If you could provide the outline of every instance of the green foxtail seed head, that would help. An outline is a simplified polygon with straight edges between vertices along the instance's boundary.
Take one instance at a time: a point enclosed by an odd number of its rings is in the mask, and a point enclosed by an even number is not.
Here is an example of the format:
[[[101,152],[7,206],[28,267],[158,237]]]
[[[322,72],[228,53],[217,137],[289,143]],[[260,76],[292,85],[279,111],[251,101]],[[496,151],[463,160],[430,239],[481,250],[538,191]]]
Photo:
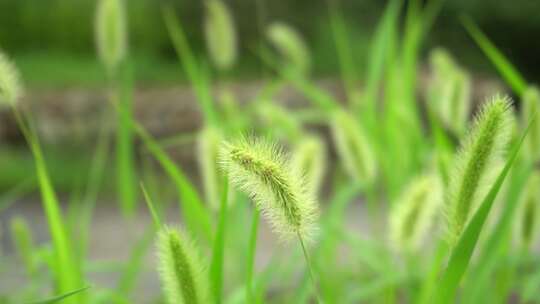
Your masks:
[[[326,165],[326,149],[322,140],[315,136],[306,136],[299,141],[295,146],[293,151],[291,164],[295,173],[300,176],[303,175],[308,191],[312,197],[317,197],[317,194],[321,186],[324,176]]]
[[[390,215],[390,240],[397,250],[417,251],[428,234],[438,213],[437,212],[442,205],[443,197],[442,186],[439,177],[434,174],[420,176],[414,179],[405,189],[396,203],[392,205],[392,209]]]
[[[331,126],[334,142],[339,156],[343,162],[344,168],[349,175],[357,181],[363,184],[370,184],[374,181],[376,174],[375,157],[369,144],[368,139],[360,125],[347,113],[341,110],[336,110],[331,117]]]
[[[165,227],[158,234],[157,248],[159,267],[159,273],[167,303],[172,304],[204,304],[211,303],[209,296],[209,286],[208,277],[202,265],[199,254],[193,241],[189,238],[188,234],[179,229]]]
[[[298,121],[288,109],[274,102],[267,101],[260,104],[257,108],[257,114],[263,123],[272,130],[272,136],[279,139],[294,141],[301,137],[301,126]]]
[[[267,37],[272,44],[284,58],[287,64],[290,64],[297,71],[303,73],[309,72],[310,68],[310,56],[308,48],[306,44],[299,33],[291,27],[281,22],[273,22],[267,29]]]
[[[20,81],[19,73],[15,65],[10,61],[6,55],[0,52],[0,107],[3,105],[12,105],[17,102],[22,93],[22,87]]]
[[[451,172],[446,201],[446,213],[448,228],[448,240],[452,245],[458,240],[467,223],[473,215],[486,194],[489,187],[495,177],[493,171],[502,160],[504,152],[509,140],[511,130],[512,118],[511,100],[507,97],[502,97],[497,95],[483,105],[481,111],[476,116],[471,128],[463,141],[454,161],[453,167]]]
[[[525,190],[520,199],[518,212],[518,216],[515,227],[515,234],[516,238],[523,247],[530,247],[537,238],[540,222],[540,172],[536,171],[529,177]]]
[[[219,0],[211,0],[205,1],[206,7],[206,13],[204,27],[207,48],[211,59],[217,68],[221,70],[229,70],[235,62],[237,55],[237,39],[236,32],[232,15],[225,4]]]
[[[530,87],[525,90],[523,96],[522,103],[521,121],[523,128],[526,128],[530,121],[533,115],[540,115],[540,92],[537,87]],[[527,136],[525,139],[525,148],[526,153],[531,160],[535,162],[540,160],[540,119],[536,118],[538,119],[533,120]]]
[[[99,0],[96,11],[95,28],[96,45],[99,57],[110,72],[114,71],[118,65],[124,58],[127,52],[127,21],[124,0]]]
[[[464,134],[466,127],[469,114],[471,110],[471,79],[468,73],[458,66],[447,52],[441,49],[436,49],[432,54],[430,59],[433,76],[428,92],[430,105],[445,125],[458,135]]]
[[[12,238],[14,242],[14,247],[16,248],[19,255],[29,275],[33,275],[36,271],[36,267],[33,256],[34,252],[32,235],[29,228],[27,222],[22,218],[16,217],[11,220],[11,228]]]
[[[310,197],[301,177],[295,174],[288,162],[287,158],[279,147],[264,140],[251,138],[242,140],[232,143],[223,143],[220,156],[223,169],[229,174],[229,178],[232,184],[251,197],[260,211],[267,219],[276,233],[285,241],[298,235],[305,240],[311,239],[316,229],[316,220],[318,212],[314,198]]]

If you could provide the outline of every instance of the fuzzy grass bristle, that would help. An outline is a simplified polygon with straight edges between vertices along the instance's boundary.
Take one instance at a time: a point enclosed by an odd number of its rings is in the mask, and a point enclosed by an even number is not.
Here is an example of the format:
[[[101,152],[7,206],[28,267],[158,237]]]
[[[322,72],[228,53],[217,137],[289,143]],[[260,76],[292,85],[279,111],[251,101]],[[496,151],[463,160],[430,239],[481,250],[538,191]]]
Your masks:
[[[157,248],[159,264],[159,273],[167,303],[172,304],[204,304],[211,303],[209,296],[209,286],[208,277],[204,268],[197,248],[187,233],[179,229],[169,227],[165,227],[159,232],[157,244]]]
[[[227,172],[232,184],[251,197],[260,211],[267,219],[276,233],[283,239],[287,240],[297,236],[305,240],[311,239],[316,229],[316,220],[318,216],[317,206],[314,198],[310,197],[301,177],[295,174],[289,165],[287,157],[281,148],[262,139],[245,138],[233,143],[225,142],[222,146],[220,156],[222,168]]]
[[[450,244],[455,244],[485,195],[488,187],[494,179],[493,170],[502,160],[511,135],[512,123],[512,111],[511,100],[507,97],[502,97],[497,95],[483,105],[473,123],[455,158],[447,193],[446,204],[446,212],[448,232],[448,240]]]

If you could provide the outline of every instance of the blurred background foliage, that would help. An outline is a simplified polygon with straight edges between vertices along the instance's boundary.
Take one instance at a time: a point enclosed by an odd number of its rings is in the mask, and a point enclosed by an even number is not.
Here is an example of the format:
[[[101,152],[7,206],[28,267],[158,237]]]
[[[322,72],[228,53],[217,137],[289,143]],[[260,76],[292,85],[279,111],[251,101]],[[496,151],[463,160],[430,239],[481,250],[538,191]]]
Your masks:
[[[93,23],[95,0],[0,0],[0,40],[2,49],[14,56],[29,84],[90,84],[102,81],[103,71],[95,59]],[[482,72],[493,72],[487,60],[469,39],[459,21],[459,15],[470,15],[497,45],[520,69],[531,80],[537,80],[540,73],[540,40],[536,38],[540,32],[540,1],[523,0],[507,1],[483,1],[454,0],[446,2],[428,39],[426,51],[435,46],[442,46],[450,50],[465,65]],[[131,54],[141,80],[155,82],[175,81],[182,77],[177,65],[177,61],[162,20],[156,0],[128,0],[130,41],[131,49],[136,51]],[[320,75],[337,74],[337,61],[327,18],[327,1],[296,0],[292,1],[261,1],[264,24],[280,19],[296,28],[304,35],[313,53],[315,74]],[[254,50],[260,38],[255,11],[258,0],[226,0],[227,5],[232,9],[240,36],[241,59],[233,77],[251,77],[259,70]],[[373,0],[341,0],[340,4],[353,42],[353,48],[360,63],[368,51],[370,35],[387,1]],[[205,52],[202,29],[203,1],[169,1],[174,4],[186,28],[190,43],[198,53]],[[362,70],[362,64],[358,65],[357,69]],[[57,69],[59,63],[64,69]]]

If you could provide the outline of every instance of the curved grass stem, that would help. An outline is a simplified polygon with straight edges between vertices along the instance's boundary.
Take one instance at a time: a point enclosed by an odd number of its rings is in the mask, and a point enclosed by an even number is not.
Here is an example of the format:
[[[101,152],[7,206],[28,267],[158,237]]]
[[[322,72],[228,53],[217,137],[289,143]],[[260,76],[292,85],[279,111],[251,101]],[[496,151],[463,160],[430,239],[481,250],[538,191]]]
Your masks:
[[[317,286],[313,270],[311,261],[302,237],[298,232],[298,238],[301,245],[304,256],[307,266],[309,273],[310,279],[312,283],[313,287],[314,294],[317,301],[317,303],[321,304],[323,303],[318,292]]]

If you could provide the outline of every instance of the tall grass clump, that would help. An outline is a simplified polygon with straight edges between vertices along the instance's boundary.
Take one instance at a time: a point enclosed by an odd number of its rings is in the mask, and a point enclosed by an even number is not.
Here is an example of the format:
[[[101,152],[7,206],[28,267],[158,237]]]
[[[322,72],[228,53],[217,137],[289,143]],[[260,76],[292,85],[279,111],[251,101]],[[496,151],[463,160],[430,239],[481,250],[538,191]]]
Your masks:
[[[432,228],[440,207],[442,206],[443,196],[442,186],[438,176],[434,174],[428,174],[415,178],[406,188],[396,203],[392,205],[392,209],[390,215],[390,243],[397,249],[401,251],[414,251],[418,250],[429,233],[430,229]]]
[[[67,229],[57,196],[52,183],[42,148],[32,124],[26,116],[24,111],[17,106],[18,99],[22,90],[22,86],[19,80],[18,74],[16,66],[9,61],[6,56],[0,53],[0,86],[3,90],[0,94],[2,101],[6,102],[11,108],[18,126],[22,132],[32,154],[34,161],[37,180],[53,246],[53,253],[49,265],[55,281],[55,290],[60,293],[70,292],[80,287],[83,283],[83,273],[72,244],[71,235]],[[80,296],[74,298],[70,298],[67,303],[84,303],[84,297]]]
[[[512,109],[510,98],[497,95],[485,103],[476,117],[455,158],[450,178],[446,201],[446,211],[448,234],[448,240],[452,245],[458,240],[463,230],[471,218],[479,204],[486,194],[486,188],[493,180],[493,170],[502,162],[504,151],[507,146],[511,133]]]
[[[202,304],[211,303],[209,296],[209,287],[208,276],[201,261],[201,258],[194,243],[186,232],[174,228],[166,227],[159,232],[157,244],[157,249],[159,265],[159,273],[167,303],[172,304]]]
[[[210,59],[211,59],[216,67],[221,70],[229,70],[236,61],[237,53],[237,38],[234,24],[234,20],[231,13],[223,1],[217,0],[211,0],[209,1],[205,1],[206,9],[206,13],[204,27],[206,42]]]

